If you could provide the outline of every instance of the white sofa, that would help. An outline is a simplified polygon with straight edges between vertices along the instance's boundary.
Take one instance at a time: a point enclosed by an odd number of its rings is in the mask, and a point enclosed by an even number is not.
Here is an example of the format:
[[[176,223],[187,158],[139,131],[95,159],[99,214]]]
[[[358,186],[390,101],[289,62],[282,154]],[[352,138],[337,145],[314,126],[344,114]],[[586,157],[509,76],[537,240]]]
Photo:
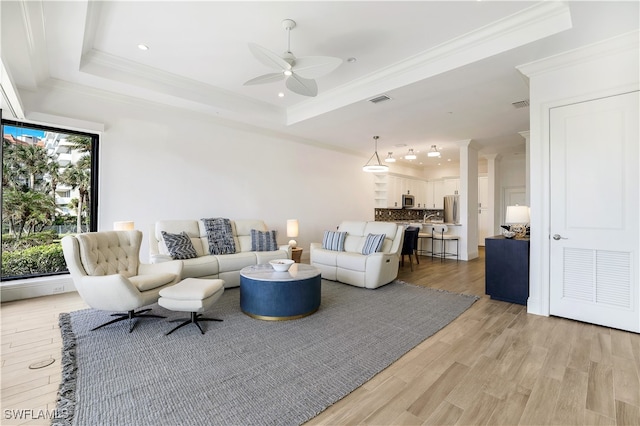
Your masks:
[[[312,243],[310,249],[310,263],[321,271],[323,278],[365,288],[374,289],[389,283],[397,277],[404,233],[404,227],[388,222],[346,221],[338,227],[338,232],[347,232],[344,243],[344,251],[336,251],[322,248],[322,243]],[[368,234],[386,234],[380,252],[365,255],[361,253]]]
[[[261,220],[231,220],[231,226],[236,252],[231,254],[213,255],[209,254],[209,247],[206,229],[202,220],[163,220],[156,222],[150,234],[150,263],[158,263],[172,260],[172,259],[162,237],[162,231],[174,234],[178,234],[184,231],[188,234],[197,254],[196,258],[183,260],[182,278],[202,278],[221,279],[225,281],[225,288],[240,286],[240,277],[239,272],[243,267],[259,264],[265,264],[274,259],[291,258],[291,248],[287,245],[280,245],[278,250],[272,251],[252,251],[251,230],[268,231],[266,224]]]

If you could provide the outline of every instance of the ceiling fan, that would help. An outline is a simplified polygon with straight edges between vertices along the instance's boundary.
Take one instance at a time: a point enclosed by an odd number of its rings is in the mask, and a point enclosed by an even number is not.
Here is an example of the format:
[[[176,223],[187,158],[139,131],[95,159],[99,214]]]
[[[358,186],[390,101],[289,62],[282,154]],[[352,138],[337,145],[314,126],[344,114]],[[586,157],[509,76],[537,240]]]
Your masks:
[[[256,58],[265,65],[279,71],[254,78],[244,83],[244,85],[250,85],[270,83],[286,79],[286,87],[293,92],[305,96],[316,96],[318,92],[317,82],[313,79],[334,71],[342,63],[342,59],[333,57],[319,56],[309,56],[296,58],[290,50],[290,32],[296,26],[296,22],[290,19],[286,19],[281,22],[287,33],[287,50],[281,57],[269,50],[254,43],[249,43],[249,49]]]

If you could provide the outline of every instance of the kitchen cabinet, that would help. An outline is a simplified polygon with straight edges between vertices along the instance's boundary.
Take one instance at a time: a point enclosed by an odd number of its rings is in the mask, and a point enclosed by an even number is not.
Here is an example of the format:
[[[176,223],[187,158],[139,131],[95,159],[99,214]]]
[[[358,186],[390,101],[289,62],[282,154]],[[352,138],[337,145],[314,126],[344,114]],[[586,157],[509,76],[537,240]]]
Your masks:
[[[448,179],[444,179],[443,183],[444,187],[444,195],[455,195],[459,194],[459,178],[446,178]]]
[[[529,294],[529,258],[530,246],[529,239],[508,239],[503,236],[492,236],[485,239],[485,293],[494,299],[518,304],[526,305]]]
[[[425,208],[426,200],[426,182],[422,180],[391,175],[387,175],[385,182],[386,199],[383,205],[388,208],[402,208],[402,194],[409,194],[414,196],[415,206],[417,208]],[[376,197],[382,192],[378,193],[376,187]],[[380,203],[376,200],[376,206]]]
[[[403,179],[396,176],[389,175],[387,178],[387,208],[401,208],[402,206],[401,202],[402,188],[402,181]]]
[[[426,208],[431,209],[444,209],[444,182],[441,180],[435,180],[431,181],[426,181]]]

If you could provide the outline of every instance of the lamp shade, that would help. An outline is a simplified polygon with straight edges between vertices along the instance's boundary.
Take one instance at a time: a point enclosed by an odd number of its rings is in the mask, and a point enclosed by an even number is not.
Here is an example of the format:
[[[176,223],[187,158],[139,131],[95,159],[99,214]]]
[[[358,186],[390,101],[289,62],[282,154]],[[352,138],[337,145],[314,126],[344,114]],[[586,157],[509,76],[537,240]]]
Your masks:
[[[118,231],[123,230],[133,230],[134,228],[134,222],[132,221],[115,221],[113,225],[113,229]]]
[[[291,220],[287,220],[287,236],[290,237],[298,237],[299,228],[298,220],[296,219],[289,219]]]
[[[526,224],[530,222],[529,207],[527,206],[522,206],[516,205],[514,206],[507,206],[505,222],[508,224]]]
[[[298,236],[299,228],[298,220],[296,219],[290,219],[288,220],[287,221],[287,228],[286,233],[287,231],[287,237],[294,238]],[[289,246],[293,247],[294,249],[297,245],[297,242],[293,239],[289,240]]]

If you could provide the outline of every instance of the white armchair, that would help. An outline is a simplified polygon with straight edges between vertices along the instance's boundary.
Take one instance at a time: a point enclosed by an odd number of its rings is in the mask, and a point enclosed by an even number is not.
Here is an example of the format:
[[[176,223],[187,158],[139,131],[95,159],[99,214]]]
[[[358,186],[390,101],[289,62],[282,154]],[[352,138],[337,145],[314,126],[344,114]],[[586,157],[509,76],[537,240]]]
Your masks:
[[[91,329],[94,330],[119,321],[129,320],[129,333],[135,328],[136,318],[164,318],[158,315],[146,314],[151,308],[135,311],[141,307],[156,303],[161,289],[176,283],[181,280],[182,262],[178,260],[156,264],[141,264],[139,258],[142,234],[139,230],[132,231],[117,231],[93,232],[64,237],[61,242],[67,266],[77,290],[84,301],[94,309],[109,311],[125,311],[121,313],[111,314],[117,318]]]

